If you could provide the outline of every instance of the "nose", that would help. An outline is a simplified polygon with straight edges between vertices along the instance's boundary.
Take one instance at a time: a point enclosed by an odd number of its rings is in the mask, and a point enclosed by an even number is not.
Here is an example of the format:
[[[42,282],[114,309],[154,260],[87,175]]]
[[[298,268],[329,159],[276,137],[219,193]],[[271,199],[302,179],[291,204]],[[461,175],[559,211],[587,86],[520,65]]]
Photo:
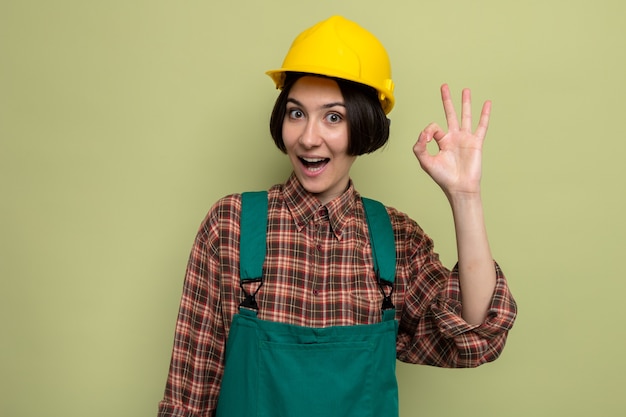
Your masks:
[[[299,143],[307,149],[315,148],[321,144],[322,140],[321,130],[318,125],[314,119],[309,119],[304,127],[299,138]]]

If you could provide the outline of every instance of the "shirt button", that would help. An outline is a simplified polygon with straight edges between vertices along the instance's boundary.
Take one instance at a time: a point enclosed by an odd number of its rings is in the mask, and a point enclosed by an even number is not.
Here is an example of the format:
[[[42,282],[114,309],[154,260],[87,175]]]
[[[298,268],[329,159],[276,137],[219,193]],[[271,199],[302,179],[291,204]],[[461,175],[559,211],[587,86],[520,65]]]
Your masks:
[[[322,250],[322,245],[317,244],[319,245],[316,246],[317,251],[321,252]]]
[[[314,291],[313,289],[313,295],[317,296],[318,294],[319,296],[319,292],[316,288]]]

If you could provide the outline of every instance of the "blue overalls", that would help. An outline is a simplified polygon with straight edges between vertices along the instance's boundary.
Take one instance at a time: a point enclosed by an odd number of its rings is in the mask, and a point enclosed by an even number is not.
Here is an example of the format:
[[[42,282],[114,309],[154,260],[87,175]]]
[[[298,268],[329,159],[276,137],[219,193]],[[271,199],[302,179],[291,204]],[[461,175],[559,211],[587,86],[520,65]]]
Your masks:
[[[395,276],[395,247],[393,231],[385,207],[374,200],[363,199],[368,225],[375,269],[384,298],[382,307],[381,322],[375,324],[314,328],[261,320],[257,318],[258,305],[255,300],[256,293],[247,293],[243,287],[246,282],[262,282],[262,268],[265,255],[265,241],[267,222],[267,192],[255,192],[242,194],[242,208],[240,258],[242,287],[246,296],[232,322],[225,352],[225,367],[216,415],[220,417],[349,417],[398,417],[398,394],[396,376],[396,340],[398,325],[395,319],[395,308],[391,301],[391,292],[385,294],[385,286],[392,287]]]

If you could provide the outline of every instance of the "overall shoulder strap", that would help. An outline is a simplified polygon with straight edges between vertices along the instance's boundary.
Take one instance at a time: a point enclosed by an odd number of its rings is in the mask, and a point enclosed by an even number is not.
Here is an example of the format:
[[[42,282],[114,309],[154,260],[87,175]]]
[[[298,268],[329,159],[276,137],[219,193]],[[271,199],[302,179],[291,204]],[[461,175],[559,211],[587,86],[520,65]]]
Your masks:
[[[262,277],[262,268],[266,253],[267,207],[268,203],[266,191],[242,193],[240,257],[241,280],[255,280]],[[378,201],[367,198],[362,198],[365,210],[372,247],[374,267],[380,278],[392,284],[395,279],[396,257],[394,234],[388,214],[384,205]]]
[[[374,268],[380,279],[392,285],[395,279],[396,263],[396,253],[394,233],[387,211],[384,205],[378,201],[366,198],[362,198],[363,203],[365,210],[371,242]]]
[[[266,236],[268,209],[268,196],[267,191],[259,191],[257,192],[248,192],[242,193],[242,202],[240,232],[240,270],[241,280],[260,280],[262,277],[262,268],[266,253]]]
[[[259,309],[254,297],[260,286],[252,293],[247,293],[243,287],[243,282],[254,281],[262,282],[262,270],[266,252],[266,237],[268,217],[268,195],[266,191],[242,193],[242,201],[240,229],[240,276],[242,289],[247,296],[240,306],[255,310]],[[378,201],[366,198],[362,198],[366,216],[372,249],[374,267],[384,299],[382,307],[383,320],[393,320],[395,315],[395,308],[391,300],[395,276],[396,260],[395,241],[393,229],[388,214],[384,205]],[[392,289],[388,294],[383,290],[383,285],[389,285]]]

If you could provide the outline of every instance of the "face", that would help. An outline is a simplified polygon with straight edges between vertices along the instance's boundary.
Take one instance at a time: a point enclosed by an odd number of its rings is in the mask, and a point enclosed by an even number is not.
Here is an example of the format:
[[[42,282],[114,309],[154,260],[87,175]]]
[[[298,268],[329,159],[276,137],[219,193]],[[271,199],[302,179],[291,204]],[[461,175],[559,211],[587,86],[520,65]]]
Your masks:
[[[306,190],[314,194],[324,204],[343,193],[349,184],[349,171],[357,156],[347,154],[349,136],[346,110],[341,92],[335,80],[319,77],[305,76],[297,80],[288,94],[286,113],[282,129],[283,142],[297,178]]]

